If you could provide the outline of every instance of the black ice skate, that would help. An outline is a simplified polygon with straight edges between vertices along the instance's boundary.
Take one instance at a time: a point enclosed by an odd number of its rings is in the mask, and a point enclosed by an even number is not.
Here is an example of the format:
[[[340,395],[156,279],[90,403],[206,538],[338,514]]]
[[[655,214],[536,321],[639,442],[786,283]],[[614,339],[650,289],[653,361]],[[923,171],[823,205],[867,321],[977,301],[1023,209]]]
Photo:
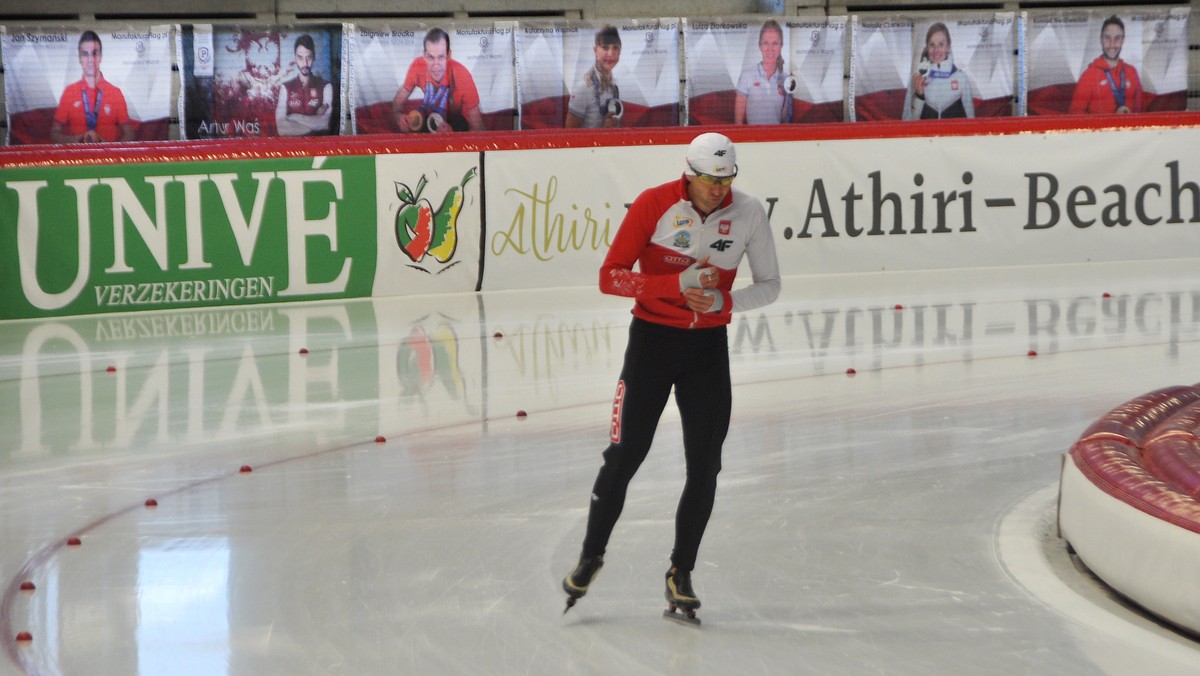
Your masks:
[[[690,572],[672,568],[666,575],[665,597],[668,603],[668,609],[663,612],[663,618],[694,626],[699,626],[701,622],[696,616],[696,610],[701,607],[701,602],[692,589],[690,577]]]
[[[603,566],[603,557],[597,557],[581,558],[574,570],[563,580],[562,587],[568,596],[564,610],[564,614],[575,604],[578,599],[586,595],[589,586]]]

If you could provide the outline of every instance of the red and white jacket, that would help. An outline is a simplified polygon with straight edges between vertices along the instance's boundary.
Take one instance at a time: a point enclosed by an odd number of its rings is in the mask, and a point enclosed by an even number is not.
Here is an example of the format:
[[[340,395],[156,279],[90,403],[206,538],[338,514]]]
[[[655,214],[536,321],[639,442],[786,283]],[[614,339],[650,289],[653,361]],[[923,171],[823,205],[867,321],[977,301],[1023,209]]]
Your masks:
[[[1113,88],[1124,88],[1125,104],[1132,113],[1144,112],[1144,92],[1136,68],[1119,59],[1116,67],[1110,69],[1105,57],[1101,55],[1091,62],[1080,76],[1075,88],[1068,112],[1072,114],[1087,113],[1115,113],[1118,108]]]
[[[779,268],[771,229],[763,205],[752,197],[733,188],[718,209],[706,217],[699,215],[688,198],[688,178],[682,177],[678,180],[645,190],[635,199],[620,226],[600,271],[599,285],[602,293],[635,298],[634,315],[646,321],[681,328],[706,328],[730,324],[732,310],[743,311],[767,305],[777,298],[780,288]],[[697,313],[688,308],[680,289],[679,274],[705,255],[709,257],[710,265],[720,270],[719,292],[723,295],[723,307],[719,312]],[[753,283],[733,292],[732,287],[742,258],[748,257]]]

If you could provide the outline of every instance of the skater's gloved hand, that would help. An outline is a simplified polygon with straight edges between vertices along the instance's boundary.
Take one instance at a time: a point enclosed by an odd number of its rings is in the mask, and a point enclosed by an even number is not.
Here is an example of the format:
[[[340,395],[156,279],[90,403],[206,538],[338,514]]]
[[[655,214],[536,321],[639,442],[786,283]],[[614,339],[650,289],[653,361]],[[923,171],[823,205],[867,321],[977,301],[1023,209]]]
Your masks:
[[[688,289],[711,289],[716,287],[719,282],[719,271],[709,265],[709,257],[707,256],[694,263],[679,274],[680,291],[684,292]]]
[[[723,307],[723,296],[720,292],[711,290],[697,289],[686,289],[683,294],[688,307],[692,311],[701,313],[720,312]]]
[[[713,302],[708,311],[708,312],[713,313],[721,312],[723,308],[723,294],[718,291],[710,290],[705,290],[704,294],[713,298]]]

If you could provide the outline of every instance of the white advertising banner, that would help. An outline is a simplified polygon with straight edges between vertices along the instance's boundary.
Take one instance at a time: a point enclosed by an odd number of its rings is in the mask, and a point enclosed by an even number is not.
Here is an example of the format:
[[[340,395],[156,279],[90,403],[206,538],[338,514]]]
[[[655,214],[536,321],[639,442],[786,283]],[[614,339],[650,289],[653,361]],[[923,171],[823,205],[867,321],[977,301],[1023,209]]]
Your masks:
[[[1200,149],[1200,135],[1187,128],[978,137],[911,138],[738,144],[739,188],[762,200],[772,223],[783,274],[788,275],[1149,259],[1189,255],[1200,249]],[[485,290],[597,284],[598,268],[627,207],[642,189],[677,178],[683,168],[684,145],[670,146],[489,152],[483,286]]]
[[[487,154],[487,189],[485,253],[483,280],[485,289],[509,289],[596,284],[599,269],[628,205],[644,189],[679,177],[684,169],[684,152],[682,146],[644,146],[624,148],[585,148],[492,152]]]
[[[479,274],[481,217],[480,157],[479,153],[433,153],[429,154],[383,155],[376,156],[377,261],[372,295],[381,296],[472,291],[476,290]]]
[[[1157,258],[1194,253],[1200,241],[1200,162],[1194,161],[1200,138],[1190,130],[1135,130],[1100,133],[1025,135],[961,138],[855,140],[804,144],[804,149],[785,148],[786,144],[743,144],[739,156],[742,188],[765,199],[775,198],[772,216],[785,275],[880,270],[952,268]]]

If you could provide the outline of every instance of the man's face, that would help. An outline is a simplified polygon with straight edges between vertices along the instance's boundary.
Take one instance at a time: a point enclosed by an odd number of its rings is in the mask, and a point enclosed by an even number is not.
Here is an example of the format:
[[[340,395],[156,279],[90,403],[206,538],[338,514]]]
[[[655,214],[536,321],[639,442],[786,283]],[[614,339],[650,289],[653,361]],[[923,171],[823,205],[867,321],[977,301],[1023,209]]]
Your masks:
[[[80,43],[78,47],[78,52],[79,60],[84,77],[95,78],[99,70],[102,58],[101,47],[99,43],[92,41],[86,41]]]
[[[731,190],[732,179],[725,181],[702,175],[688,175],[688,192],[689,198],[695,208],[706,214],[711,213],[717,209]]]
[[[1103,56],[1110,61],[1115,61],[1119,58],[1123,45],[1123,41],[1125,36],[1122,28],[1114,24],[1111,24],[1104,28],[1101,37]]]
[[[303,45],[298,45],[295,49],[295,64],[301,75],[307,78],[311,75],[314,58],[313,52]]]
[[[450,52],[444,39],[437,42],[429,43],[425,43],[424,59],[426,61],[428,73],[433,80],[440,82],[446,73]]]

